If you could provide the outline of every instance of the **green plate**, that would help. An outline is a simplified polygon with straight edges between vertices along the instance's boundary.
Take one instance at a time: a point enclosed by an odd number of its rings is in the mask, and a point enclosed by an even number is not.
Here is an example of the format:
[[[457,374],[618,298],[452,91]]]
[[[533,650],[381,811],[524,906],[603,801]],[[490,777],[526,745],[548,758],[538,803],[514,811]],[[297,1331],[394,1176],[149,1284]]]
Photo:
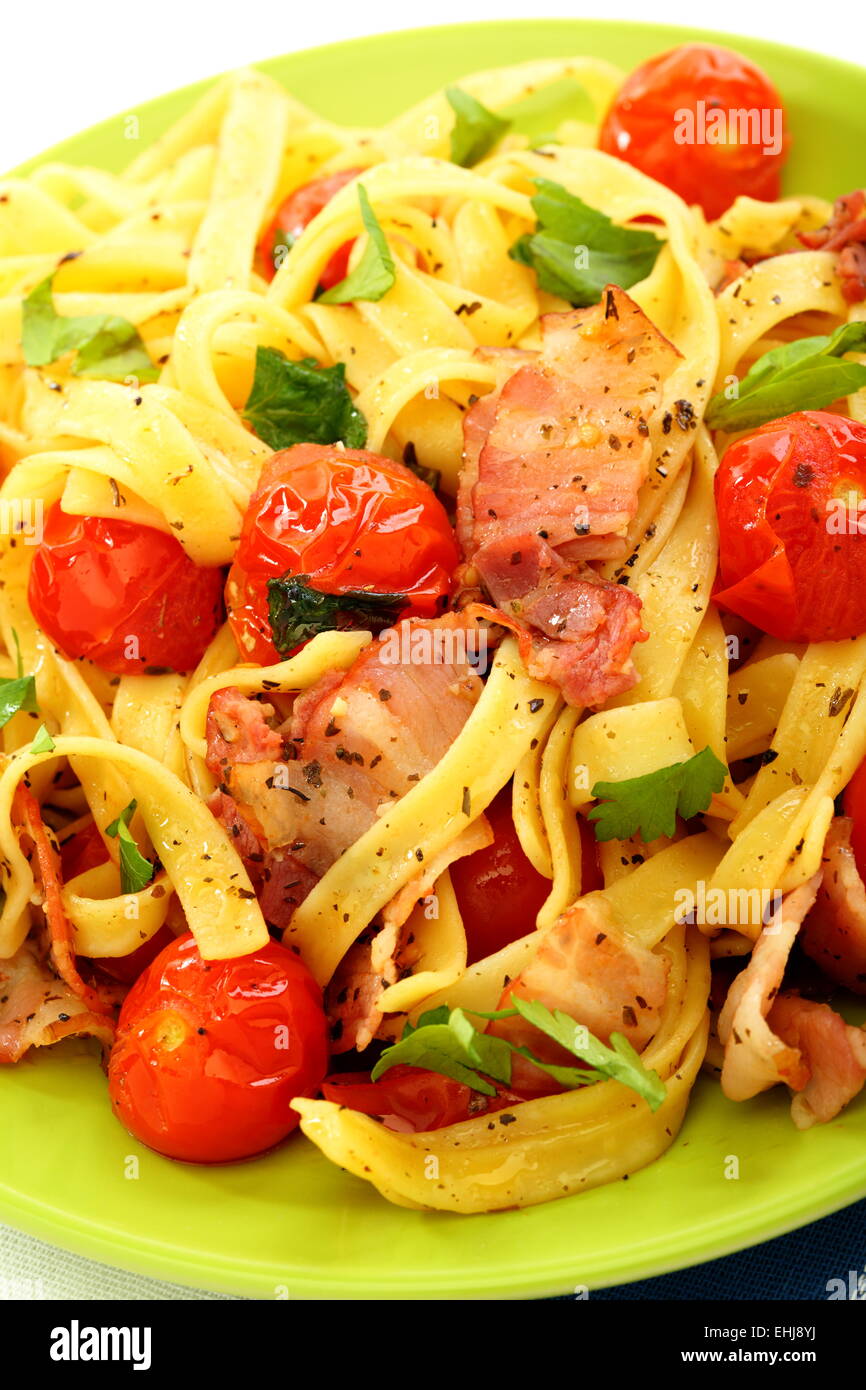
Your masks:
[[[665,1158],[622,1183],[523,1211],[464,1217],[410,1212],[387,1204],[371,1187],[341,1172],[299,1137],[263,1160],[209,1169],[167,1162],[135,1143],[112,1118],[102,1073],[86,1044],[71,1042],[0,1071],[0,1217],[42,1238],[96,1259],[183,1283],[262,1298],[523,1297],[567,1292],[657,1274],[718,1256],[782,1233],[866,1196],[866,1095],[834,1123],[800,1134],[793,1128],[781,1089],[743,1106],[727,1102],[711,1082],[699,1081],[682,1133]],[[359,40],[263,63],[301,99],[338,121],[382,121],[444,82],[474,70],[554,54],[592,53],[628,68],[644,57],[689,38],[714,38],[737,47],[768,69],[786,100],[795,139],[786,188],[833,197],[861,184],[866,118],[862,111],[863,71],[839,62],[762,42],[651,25],[572,21],[527,21],[447,27]],[[45,157],[118,169],[141,147],[126,140],[122,116],[53,148]],[[199,84],[136,109],[142,141],[154,139],[207,84]]]

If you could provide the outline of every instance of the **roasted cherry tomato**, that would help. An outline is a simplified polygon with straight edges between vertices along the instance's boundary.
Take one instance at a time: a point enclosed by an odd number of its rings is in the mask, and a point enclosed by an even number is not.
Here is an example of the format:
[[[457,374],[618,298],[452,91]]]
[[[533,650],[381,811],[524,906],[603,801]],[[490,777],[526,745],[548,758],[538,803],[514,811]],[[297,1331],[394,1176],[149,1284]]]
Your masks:
[[[367,1073],[345,1073],[328,1076],[322,1086],[322,1093],[327,1100],[381,1119],[389,1129],[405,1132],[417,1132],[433,1130],[484,1114],[497,1112],[519,1103],[525,1098],[496,1082],[496,1097],[484,1094],[441,1074],[399,1064],[390,1069],[377,1082],[371,1082]]]
[[[268,617],[268,580],[303,575],[312,588],[331,595],[360,590],[406,596],[400,616],[434,617],[445,608],[458,558],[455,538],[444,509],[429,486],[403,465],[366,451],[302,443],[272,456],[266,464],[244,519],[240,542],[225,590],[230,622],[243,659],[265,663],[279,660]]]
[[[802,411],[764,425],[729,446],[716,476],[716,498],[720,537],[720,587],[714,596],[717,603],[770,634],[786,641],[844,640],[866,632],[866,425],[828,412]]]
[[[789,141],[781,98],[766,74],[740,54],[715,44],[689,43],[656,56],[634,70],[620,89],[603,123],[600,134],[600,149],[624,160],[675,191],[689,204],[699,203],[710,220],[719,217],[740,194],[767,201],[779,198],[781,170]]]
[[[494,835],[493,844],[456,861],[449,870],[466,931],[469,964],[494,953],[512,941],[526,935],[535,928],[537,914],[550,892],[551,882],[537,871],[523,851],[513,822],[511,808],[512,794],[510,785],[500,792],[485,812]]]
[[[157,668],[185,672],[195,667],[218,628],[222,615],[223,570],[195,566],[175,538],[155,529],[120,520],[66,514],[57,503],[46,514],[43,539],[34,554],[27,594],[34,617],[48,636],[69,658],[88,658],[105,670],[120,675],[145,673]]]
[[[268,279],[272,279],[280,263],[280,248],[290,248],[307,226],[342,188],[361,173],[362,169],[354,168],[314,180],[295,190],[284,202],[262,238],[259,247],[261,265]],[[354,242],[349,240],[337,250],[323,269],[320,278],[321,287],[327,291],[346,277],[349,258]]]
[[[299,1117],[289,1104],[296,1095],[316,1095],[327,1068],[327,1027],[319,988],[299,958],[275,940],[243,957],[204,962],[189,933],[170,944],[139,978],[124,1001],[109,1065],[109,1090],[116,1115],[137,1139],[168,1157],[198,1162],[232,1161],[259,1153],[283,1140],[298,1125]]]
[[[455,862],[449,870],[466,931],[469,965],[534,930],[538,912],[550,893],[551,882],[538,872],[524,853],[515,829],[511,813],[512,795],[510,785],[500,792],[485,812],[494,834],[493,844]],[[581,819],[582,892],[589,892],[602,885],[594,836],[586,823]]]

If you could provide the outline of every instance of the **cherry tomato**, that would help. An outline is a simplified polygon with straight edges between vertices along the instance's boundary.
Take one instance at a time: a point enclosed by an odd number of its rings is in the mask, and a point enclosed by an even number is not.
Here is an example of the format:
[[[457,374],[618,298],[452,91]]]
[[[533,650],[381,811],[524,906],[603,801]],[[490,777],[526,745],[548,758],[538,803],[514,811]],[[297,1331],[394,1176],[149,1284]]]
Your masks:
[[[843,799],[844,813],[852,819],[851,844],[860,876],[866,883],[866,761],[863,761],[855,772],[844,792]]]
[[[260,260],[267,278],[272,279],[276,272],[280,248],[292,245],[306,227],[342,188],[363,171],[357,167],[314,180],[295,190],[284,202],[262,238],[259,247]],[[320,281],[321,287],[327,291],[346,277],[349,258],[354,242],[349,240],[335,252],[322,271]]]
[[[481,1115],[500,1111],[520,1102],[525,1098],[496,1082],[496,1097],[486,1095],[448,1077],[418,1068],[398,1064],[372,1083],[367,1073],[345,1073],[328,1076],[321,1087],[325,1099],[382,1120],[388,1128],[406,1133],[433,1130]]]
[[[846,417],[824,412],[799,412],[764,425],[729,446],[716,476],[716,498],[720,537],[720,589],[714,595],[716,603],[784,641],[846,640],[866,632],[866,520],[860,521],[859,500],[866,498],[866,427]]]
[[[240,542],[225,590],[229,619],[243,659],[265,663],[279,660],[268,619],[268,580],[289,575],[307,575],[311,586],[330,595],[363,590],[407,595],[402,616],[434,617],[445,608],[458,558],[455,539],[444,508],[428,485],[401,464],[366,451],[302,443],[272,456],[266,464],[244,519]]]
[[[551,882],[537,871],[523,851],[513,822],[511,808],[512,794],[510,785],[500,792],[485,812],[495,837],[491,845],[451,864],[451,877],[467,935],[468,965],[494,953],[512,941],[526,935],[534,929],[538,912],[550,893]]]
[[[260,1153],[284,1139],[300,1121],[289,1102],[298,1095],[316,1095],[327,1068],[327,1027],[319,988],[299,958],[274,940],[244,957],[204,962],[189,933],[169,945],[137,980],[124,1002],[109,1063],[109,1091],[117,1116],[136,1138],[166,1156],[196,1162],[227,1162]]]
[[[634,70],[620,89],[602,124],[599,148],[624,160],[678,193],[688,204],[699,203],[710,220],[719,217],[740,194],[771,202],[780,196],[780,175],[789,142],[780,96],[766,74],[738,53],[715,44],[689,43],[656,56]],[[739,130],[743,112],[750,121],[745,131]],[[737,134],[748,137],[740,144]]]
[[[33,557],[28,594],[32,614],[50,639],[70,658],[88,658],[107,671],[120,675],[144,673],[156,668],[185,672],[195,668],[221,622],[223,571],[194,565],[175,538],[155,529],[120,520],[65,514],[57,503],[47,512],[42,540]]]

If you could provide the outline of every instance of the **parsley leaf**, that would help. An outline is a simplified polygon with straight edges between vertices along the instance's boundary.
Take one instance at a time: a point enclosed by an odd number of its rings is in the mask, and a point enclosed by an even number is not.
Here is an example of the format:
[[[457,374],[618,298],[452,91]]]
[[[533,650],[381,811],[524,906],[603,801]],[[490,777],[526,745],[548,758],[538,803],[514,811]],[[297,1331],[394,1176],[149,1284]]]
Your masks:
[[[341,441],[349,448],[364,448],[367,436],[367,426],[364,417],[355,407],[345,381],[345,367],[341,362],[330,368],[320,367],[312,357],[295,363],[276,349],[260,346],[257,350],[254,381],[242,415],[258,436],[274,450],[281,450],[298,443],[332,444]]]
[[[394,1065],[406,1065],[446,1075],[486,1095],[496,1095],[496,1089],[487,1078],[507,1086],[511,1079],[511,1056],[517,1052],[570,1090],[609,1076],[632,1088],[656,1111],[666,1096],[665,1086],[655,1071],[648,1071],[624,1035],[613,1033],[608,1047],[567,1014],[550,1010],[538,1001],[527,1001],[511,995],[512,1008],[489,1013],[442,1006],[421,1015],[416,1025],[407,1022],[400,1040],[384,1050],[370,1075],[374,1082]],[[516,1045],[503,1038],[478,1031],[466,1013],[489,1020],[520,1016],[588,1065],[576,1068],[542,1062],[529,1047]]]
[[[644,843],[649,843],[663,835],[670,836],[675,832],[677,812],[687,820],[709,807],[713,793],[722,791],[726,776],[726,768],[708,746],[688,760],[672,764],[642,776],[617,782],[597,782],[590,793],[602,802],[590,810],[589,819],[595,823],[596,840],[626,839],[639,833]]]
[[[61,316],[56,313],[52,291],[53,273],[31,291],[22,303],[22,348],[25,361],[32,366],[48,365],[71,351],[77,352],[71,368],[75,374],[118,381],[134,375],[140,380],[155,380],[158,375],[136,327],[127,320],[115,315]]]
[[[36,735],[30,748],[30,753],[35,754],[54,751],[55,746],[54,741],[50,735],[45,725],[41,725]]]
[[[539,191],[531,200],[538,219],[536,231],[520,237],[509,252],[511,257],[535,270],[540,288],[582,308],[597,303],[606,285],[613,284],[627,290],[650,273],[664,243],[651,232],[617,225],[603,213],[591,207],[557,183],[538,178],[535,183]]]
[[[450,139],[450,157],[452,162],[463,167],[471,167],[484,158],[510,127],[511,121],[490,111],[473,96],[459,88],[454,86],[446,88],[445,95],[456,116]]]
[[[736,398],[728,399],[723,391],[712,396],[704,418],[710,428],[731,431],[746,430],[797,411],[821,408],[866,386],[866,365],[843,360],[843,353],[866,350],[866,321],[843,324],[832,335],[804,338],[771,350],[757,360],[739,384]]]
[[[317,303],[343,304],[358,300],[373,301],[381,300],[392,287],[396,278],[395,266],[384,234],[373,210],[364,186],[360,183],[357,188],[363,224],[369,239],[360,261],[347,277],[318,297]]]
[[[20,644],[17,632],[13,631],[13,636],[16,652],[17,678],[0,679],[0,727],[4,726],[19,711],[38,713],[38,708],[36,694],[35,677],[24,675]]]
[[[119,848],[122,892],[126,894],[139,892],[152,880],[155,867],[141,854],[135,841],[129,830],[129,823],[137,808],[137,803],[134,799],[106,829],[106,835],[119,837]]]
[[[378,632],[393,626],[407,602],[407,595],[363,590],[352,590],[336,594],[321,592],[310,583],[310,575],[288,575],[268,581],[268,611],[274,646],[284,655],[322,631],[362,629]]]

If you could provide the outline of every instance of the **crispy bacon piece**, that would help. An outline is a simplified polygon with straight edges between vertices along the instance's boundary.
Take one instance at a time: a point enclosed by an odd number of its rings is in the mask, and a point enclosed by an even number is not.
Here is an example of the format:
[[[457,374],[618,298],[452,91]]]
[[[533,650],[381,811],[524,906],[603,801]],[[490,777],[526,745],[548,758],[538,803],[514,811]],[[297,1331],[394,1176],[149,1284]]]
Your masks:
[[[498,1008],[509,1008],[511,994],[566,1012],[606,1043],[612,1032],[621,1033],[640,1051],[656,1032],[667,993],[668,960],[630,940],[613,920],[602,899],[591,894],[570,907],[541,939],[534,958],[504,990]],[[488,1030],[519,1045],[528,1045],[541,1060],[575,1066],[575,1058],[546,1038],[520,1017],[495,1021]],[[515,1077],[524,1073],[521,1059],[515,1057]],[[530,1074],[538,1071],[529,1064]]]
[[[79,973],[74,948],[72,928],[64,908],[61,893],[62,885],[59,854],[42,819],[39,804],[28,787],[21,783],[17,787],[13,804],[13,814],[26,854],[28,841],[43,896],[43,904],[53,965],[68,988],[94,1013],[108,1014],[116,1001],[117,991],[113,985],[101,990],[87,984]]]
[[[831,1120],[866,1083],[866,1031],[849,1025],[829,1005],[806,1000],[793,991],[779,992],[791,947],[818,891],[822,875],[817,875],[783,899],[781,911],[760,935],[748,964],[732,983],[719,1018],[719,1036],[725,1050],[721,1078],[723,1092],[732,1100],[746,1100],[781,1081],[794,1091],[790,1113],[799,1129]]]
[[[568,702],[575,706],[594,706],[630,688],[634,682],[631,654],[634,643],[648,637],[641,625],[639,597],[619,585],[602,584],[587,566],[564,562],[550,545],[533,534],[490,543],[481,550],[474,564],[498,608],[476,608],[517,633],[524,664],[531,677],[557,685]]]
[[[508,359],[498,364],[513,373],[472,407],[464,419],[464,461],[458,497],[458,531],[466,561],[461,578],[467,591],[482,582],[510,625],[528,633],[533,655],[533,673],[560,686],[570,704],[598,704],[635,683],[629,652],[641,635],[638,599],[622,587],[603,582],[588,564],[624,553],[626,528],[635,514],[652,455],[648,423],[661,402],[662,386],[680,356],[624,291],[610,285],[598,306],[542,319],[543,347],[532,360]],[[566,653],[551,652],[552,644],[569,644]]]
[[[840,817],[833,820],[825,842],[822,877],[814,906],[804,921],[800,937],[804,951],[816,962],[827,976],[857,993],[866,995],[866,888],[859,874],[851,844],[852,820]]]
[[[733,980],[719,1018],[718,1033],[725,1050],[721,1081],[724,1094],[733,1100],[747,1100],[783,1080],[794,1090],[802,1090],[809,1079],[808,1067],[798,1049],[789,1045],[772,1030],[767,1018],[780,987],[791,949],[804,918],[814,902],[820,878],[816,875],[805,884],[785,896],[779,911],[759,936],[747,966]]]
[[[432,621],[404,620],[394,631],[394,644],[376,641],[363,651],[347,672],[330,673],[296,700],[287,741],[267,725],[269,707],[244,698],[237,690],[227,692],[208,716],[208,763],[220,779],[220,797],[211,807],[239,842],[251,830],[258,843],[265,871],[277,872],[283,888],[300,874],[302,880],[292,886],[301,895],[375,822],[380,807],[403,796],[437,763],[459,734],[481,691],[481,681],[472,664],[472,643],[481,622],[467,614],[450,614]]]
[[[836,200],[830,220],[815,231],[797,233],[801,243],[810,249],[821,249],[838,253],[837,268],[843,295],[847,303],[858,303],[866,299],[866,192],[857,190]]]
[[[791,1108],[792,1117],[797,1127],[803,1129],[831,1120],[859,1093],[866,1081],[866,1031],[850,1025],[828,1005],[807,1000],[792,992],[784,992],[778,996],[768,1016],[768,1024],[783,1042],[800,1053],[808,1074],[808,1079],[800,1092],[793,1097]]]
[[[102,1010],[91,1010],[78,994],[56,975],[35,942],[28,939],[11,959],[0,960],[0,1063],[15,1063],[32,1047],[48,1046],[68,1036],[94,1036],[108,1049],[113,1044],[115,1030],[113,1020]]]

